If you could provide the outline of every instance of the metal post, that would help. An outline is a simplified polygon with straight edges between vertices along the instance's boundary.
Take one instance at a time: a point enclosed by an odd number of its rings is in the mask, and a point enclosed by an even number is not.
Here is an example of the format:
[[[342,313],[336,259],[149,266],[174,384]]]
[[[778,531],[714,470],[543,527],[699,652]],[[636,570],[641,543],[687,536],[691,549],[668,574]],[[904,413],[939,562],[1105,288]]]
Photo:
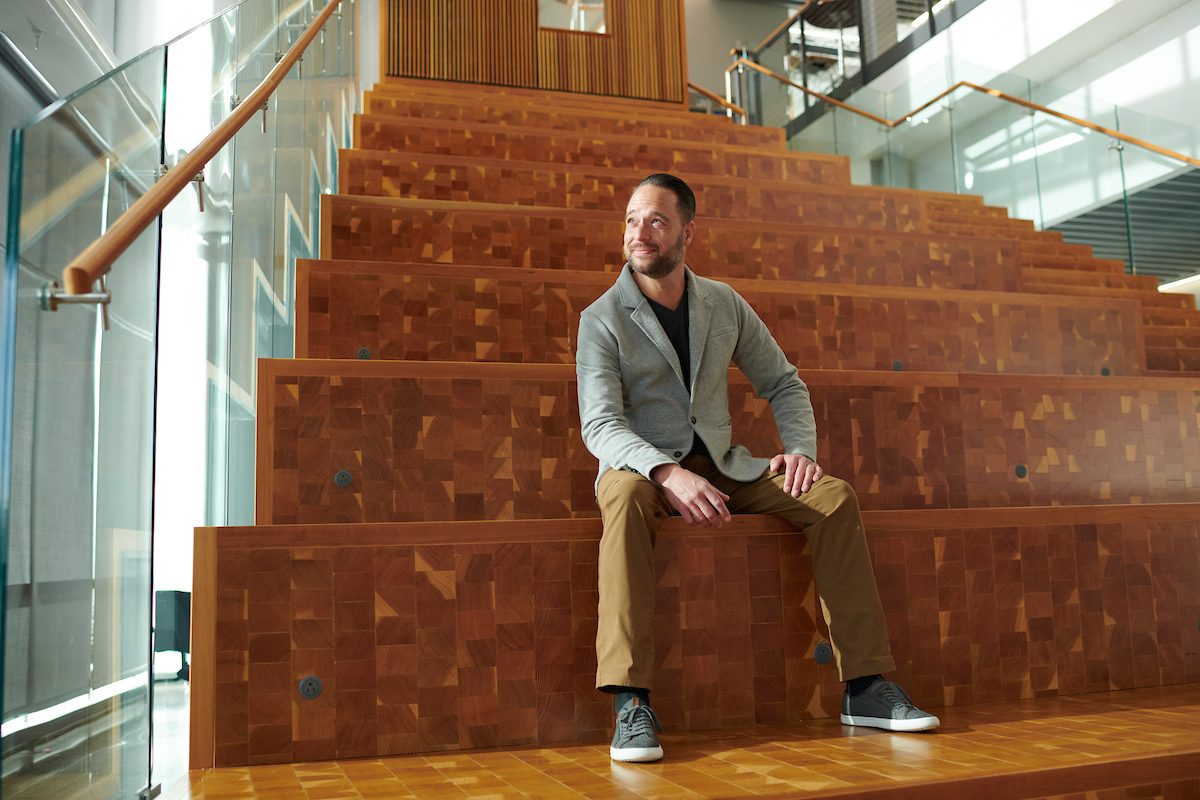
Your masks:
[[[867,79],[867,47],[864,22],[864,17],[863,4],[862,0],[855,0],[855,9],[857,14],[859,41],[858,51],[860,64],[859,71],[862,85],[866,85]]]
[[[761,85],[762,74],[758,71],[754,71],[753,78],[755,115],[756,119],[755,124],[761,125],[765,124],[763,109]],[[761,64],[757,54],[753,60],[754,63]]]
[[[843,29],[838,28],[838,45],[837,49],[838,63],[840,78],[839,83],[845,80],[846,76],[845,61],[845,49]]]
[[[800,47],[801,69],[801,83],[805,88],[809,88],[808,80],[807,63],[806,32],[804,19],[801,16],[800,23]],[[803,93],[803,107],[806,112],[809,107],[810,103],[810,96],[805,92]]]
[[[1109,149],[1116,149],[1118,157],[1119,173],[1121,178],[1123,206],[1127,248],[1129,272],[1136,275],[1137,269],[1134,259],[1132,224],[1123,153],[1124,146],[1121,141],[1115,139],[1109,144]],[[1116,129],[1120,131],[1119,110],[1114,106],[1114,121]]]

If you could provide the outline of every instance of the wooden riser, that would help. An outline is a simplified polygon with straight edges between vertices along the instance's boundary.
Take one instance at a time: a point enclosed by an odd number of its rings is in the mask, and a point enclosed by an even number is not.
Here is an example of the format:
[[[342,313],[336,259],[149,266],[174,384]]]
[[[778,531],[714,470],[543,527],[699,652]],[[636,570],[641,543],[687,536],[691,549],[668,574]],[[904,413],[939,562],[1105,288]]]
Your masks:
[[[1014,294],[801,283],[735,280],[730,282],[762,316],[792,362],[806,369],[890,370],[1098,375],[1105,367],[1114,375],[1142,374],[1139,312],[1134,302]],[[611,273],[523,270],[508,268],[299,260],[297,267],[296,357],[355,359],[364,346],[372,359],[573,363],[579,312],[613,284]]]
[[[619,223],[633,190],[647,174],[644,170],[619,170],[432,155],[411,155],[381,151],[342,151],[339,166],[339,190],[344,194],[518,206],[603,211]],[[865,230],[927,232],[918,192],[803,183],[797,180],[751,182],[736,178],[702,175],[690,180],[701,218],[734,219],[825,227],[861,226]]]
[[[337,195],[322,195],[322,258],[603,271],[616,271],[622,264],[623,222],[618,214],[577,210],[558,210]],[[855,227],[828,229],[766,223],[749,226],[740,221],[709,219],[697,228],[696,237],[688,248],[688,261],[702,273],[720,278],[760,278],[838,283],[1004,291],[1019,290],[1018,245],[1011,240],[891,233],[870,233]]]
[[[552,104],[532,104],[512,105],[498,102],[489,96],[466,100],[392,96],[368,91],[363,106],[368,115],[400,116],[432,120],[446,120],[471,123],[497,124],[565,131],[582,131],[643,137],[759,147],[786,150],[783,129],[734,125],[722,118],[696,114],[686,115],[645,112],[634,115],[618,110],[578,110]]]
[[[1191,328],[1200,328],[1200,315],[1195,308],[1193,303],[1192,307],[1175,309],[1155,308],[1148,308],[1143,310],[1143,320],[1145,324],[1150,325],[1179,326]]]
[[[1184,348],[1173,346],[1163,348],[1147,346],[1146,351],[1147,369],[1188,373],[1200,373],[1200,347],[1194,347]]]
[[[468,156],[571,165],[672,172],[689,175],[726,175],[750,179],[801,180],[805,182],[849,185],[849,165],[845,157],[671,141],[649,142],[641,137],[555,132],[510,126],[470,124],[355,115],[354,147],[361,149]]]
[[[223,766],[589,740],[603,742],[611,725],[611,700],[594,690],[598,523],[545,520],[518,524],[323,526],[199,529],[195,608],[210,610],[197,621],[212,644],[193,653],[193,681],[212,685],[211,702],[194,710],[193,742]],[[1198,508],[1184,507],[1037,509],[867,514],[864,518],[898,667],[893,675],[927,708],[989,702],[994,713],[1012,712],[1018,699],[1200,681],[1200,635],[1194,624],[1200,592]],[[770,518],[739,517],[729,530],[688,529],[676,518],[666,523],[658,541],[655,707],[672,732],[799,722],[835,716],[842,687],[833,665],[816,663],[815,645],[828,639],[815,594],[806,539]],[[299,699],[295,684],[307,674],[321,677],[326,691],[315,701]]]
[[[597,514],[592,495],[596,461],[580,440],[573,365],[564,365],[261,359],[258,418],[257,521],[262,524],[567,518]],[[1198,381],[1184,378],[1103,378],[891,372],[806,371],[819,436],[817,457],[828,473],[849,480],[868,509],[1020,506],[1112,502],[1178,502],[1191,498],[1200,484],[1200,421],[1193,407]],[[779,452],[776,429],[768,406],[736,372],[730,386],[731,423],[737,442],[762,455]],[[351,486],[337,488],[334,475],[349,470]]]
[[[1145,336],[1146,346],[1160,348],[1175,347],[1187,349],[1200,348],[1200,328],[1185,326],[1145,326]]]

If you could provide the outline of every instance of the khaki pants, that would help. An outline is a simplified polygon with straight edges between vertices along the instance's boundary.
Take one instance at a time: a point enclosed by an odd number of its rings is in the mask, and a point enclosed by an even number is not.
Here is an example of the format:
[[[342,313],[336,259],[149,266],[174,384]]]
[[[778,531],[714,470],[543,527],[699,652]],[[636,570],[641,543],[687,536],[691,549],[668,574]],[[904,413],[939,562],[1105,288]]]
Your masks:
[[[815,581],[842,680],[894,670],[882,607],[879,599],[856,496],[847,482],[826,475],[798,499],[783,491],[784,475],[767,474],[752,483],[740,483],[721,474],[708,456],[688,456],[681,465],[703,477],[731,498],[727,505],[731,513],[765,513],[781,517],[805,533],[809,540]],[[627,686],[651,689],[654,664],[653,609],[656,574],[653,547],[661,520],[674,513],[657,484],[634,472],[609,469],[601,477],[596,491],[604,525],[599,554],[599,613],[597,636],[597,686]]]

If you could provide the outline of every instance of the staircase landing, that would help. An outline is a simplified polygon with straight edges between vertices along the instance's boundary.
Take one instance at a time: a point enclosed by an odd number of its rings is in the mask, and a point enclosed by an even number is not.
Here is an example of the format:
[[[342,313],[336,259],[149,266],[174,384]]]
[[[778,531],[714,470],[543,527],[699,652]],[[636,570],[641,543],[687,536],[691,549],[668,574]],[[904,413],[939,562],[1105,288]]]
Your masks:
[[[944,726],[932,734],[896,734],[844,727],[830,718],[793,726],[760,726],[735,730],[664,734],[665,760],[655,765],[621,765],[609,761],[606,741],[543,748],[521,748],[198,771],[163,793],[164,800],[210,800],[214,798],[464,798],[694,798],[854,796],[876,798],[1046,798],[1085,793],[1107,798],[1143,797],[1200,798],[1200,685],[1193,684],[939,709]]]

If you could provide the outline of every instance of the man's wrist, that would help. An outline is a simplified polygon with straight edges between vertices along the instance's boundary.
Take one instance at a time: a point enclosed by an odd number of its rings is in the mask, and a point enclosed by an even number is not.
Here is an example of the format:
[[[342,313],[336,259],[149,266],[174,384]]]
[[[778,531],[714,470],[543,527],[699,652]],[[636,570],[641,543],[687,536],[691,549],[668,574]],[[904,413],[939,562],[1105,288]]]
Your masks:
[[[659,464],[652,468],[649,474],[650,479],[661,486],[676,470],[681,468],[676,462],[667,462]]]

